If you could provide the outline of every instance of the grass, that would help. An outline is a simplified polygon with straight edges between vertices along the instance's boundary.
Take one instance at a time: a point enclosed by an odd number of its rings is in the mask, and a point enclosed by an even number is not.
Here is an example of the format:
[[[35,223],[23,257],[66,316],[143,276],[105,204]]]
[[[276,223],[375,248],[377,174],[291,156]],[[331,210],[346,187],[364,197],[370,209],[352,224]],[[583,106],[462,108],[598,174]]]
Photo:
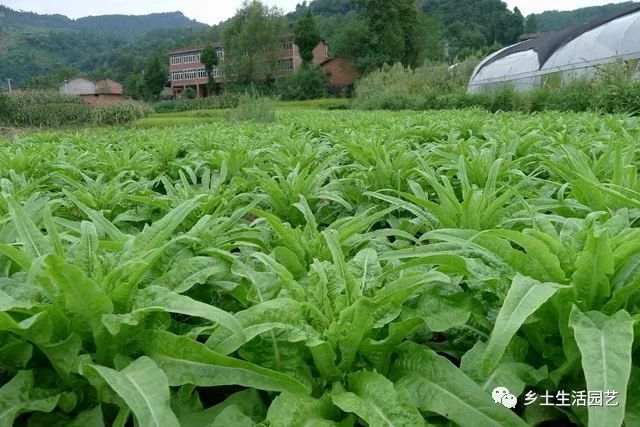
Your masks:
[[[152,113],[147,117],[130,123],[128,127],[139,128],[167,127],[174,126],[196,125],[215,122],[225,119],[228,114],[227,110],[192,110],[183,112],[169,113]]]
[[[175,126],[197,125],[216,122],[227,119],[232,115],[233,109],[209,109],[205,110],[193,110],[180,112],[164,113],[152,113],[147,117],[130,123],[128,127],[139,128],[170,127]],[[339,110],[348,109],[349,105],[349,100],[345,99],[318,99],[320,100],[298,101],[280,101],[274,102],[275,109],[281,113],[293,110],[305,109],[306,110]]]

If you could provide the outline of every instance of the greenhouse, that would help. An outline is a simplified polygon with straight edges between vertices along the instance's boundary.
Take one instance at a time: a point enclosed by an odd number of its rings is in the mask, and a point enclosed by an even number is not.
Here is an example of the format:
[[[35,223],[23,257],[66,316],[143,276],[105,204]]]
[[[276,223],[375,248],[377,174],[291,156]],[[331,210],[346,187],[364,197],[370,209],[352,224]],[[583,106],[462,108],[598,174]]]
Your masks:
[[[551,33],[507,47],[488,56],[474,70],[468,86],[468,93],[477,93],[509,85],[520,91],[526,91],[537,87],[551,85],[560,85],[576,77],[582,77],[594,72],[598,66],[619,60],[626,61],[631,71],[638,71],[638,58],[640,58],[640,5],[636,4],[614,15],[604,17],[582,25]]]

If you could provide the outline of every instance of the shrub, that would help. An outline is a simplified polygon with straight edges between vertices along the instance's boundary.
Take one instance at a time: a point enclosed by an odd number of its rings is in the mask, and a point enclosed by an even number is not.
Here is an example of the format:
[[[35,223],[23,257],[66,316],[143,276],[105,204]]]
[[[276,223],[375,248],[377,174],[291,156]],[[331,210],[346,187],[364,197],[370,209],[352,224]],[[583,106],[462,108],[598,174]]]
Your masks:
[[[107,105],[96,107],[92,109],[92,123],[99,126],[118,125],[143,118],[152,112],[151,108],[143,104],[135,103],[123,103],[119,104]]]
[[[441,95],[452,93],[461,93],[466,90],[467,83],[473,71],[476,61],[471,59],[450,67],[444,64],[434,64],[428,63],[414,70],[399,64],[391,66],[387,65],[370,73],[359,80],[355,87],[355,102],[356,106],[366,105],[372,103],[376,104],[376,98],[381,97],[388,103],[390,99],[387,95],[392,95],[395,100],[390,102],[395,106],[400,107],[397,101],[401,99],[410,100],[408,104],[396,109],[414,109],[416,105],[421,103],[415,97],[430,97],[430,101],[435,101],[435,94]]]
[[[152,110],[141,104],[133,104],[125,103],[94,107],[86,105],[80,97],[53,92],[41,91],[26,91],[16,93],[0,95],[0,124],[19,127],[59,127],[64,126],[111,125],[120,124],[146,116]]]
[[[425,67],[413,71],[400,65],[380,69],[363,78],[356,87],[356,97],[352,103],[355,108],[370,110],[376,109],[397,110],[411,109],[418,110],[457,109],[479,107],[492,112],[501,111],[515,111],[536,112],[552,110],[581,112],[590,110],[608,113],[640,114],[640,83],[630,75],[625,63],[614,63],[599,68],[594,75],[581,76],[561,86],[559,80],[557,87],[547,86],[522,93],[509,86],[505,86],[490,92],[475,94],[468,94],[460,90],[451,90],[456,86],[447,86],[445,77],[429,77],[424,73]]]
[[[6,120],[6,124],[19,127],[58,127],[68,125],[85,125],[91,123],[91,109],[84,104],[62,103],[53,103],[49,104],[39,104],[29,105],[13,108]]]
[[[322,98],[327,96],[329,92],[328,85],[324,73],[318,68],[307,66],[295,74],[289,77],[283,78],[277,81],[275,89],[276,93],[280,95],[281,99],[288,100],[305,100]]]
[[[270,98],[262,96],[253,96],[248,94],[243,96],[237,108],[230,111],[229,118],[234,121],[250,121],[260,123],[270,123],[275,121],[275,106],[273,100]]]
[[[157,102],[153,106],[154,111],[159,113],[177,112],[195,110],[220,109],[226,109],[238,107],[240,95],[227,93],[214,97],[199,99],[181,99]]]
[[[189,99],[194,99],[197,97],[197,93],[196,92],[192,87],[189,87],[185,89],[182,95],[184,98]]]
[[[82,99],[76,96],[68,95],[53,91],[23,91],[19,92],[0,94],[0,124],[12,126],[32,127],[49,126],[60,126],[70,122],[74,124],[85,124],[88,120],[87,108]]]

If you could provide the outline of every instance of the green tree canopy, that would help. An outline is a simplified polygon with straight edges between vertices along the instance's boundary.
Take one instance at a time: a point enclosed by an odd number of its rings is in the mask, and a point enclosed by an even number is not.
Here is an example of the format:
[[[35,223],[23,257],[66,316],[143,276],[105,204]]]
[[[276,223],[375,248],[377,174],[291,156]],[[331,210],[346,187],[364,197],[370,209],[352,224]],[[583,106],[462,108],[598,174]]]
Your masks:
[[[359,68],[365,71],[377,68],[386,63],[391,64],[400,62],[405,65],[416,66],[424,60],[425,54],[425,41],[421,35],[423,34],[419,12],[415,0],[354,0],[363,9],[362,21],[348,29],[338,37],[338,50],[342,53],[352,52],[348,55]]]
[[[310,9],[307,9],[305,15],[299,19],[296,25],[294,35],[294,41],[296,45],[298,45],[303,64],[307,64],[313,62],[313,50],[321,40],[314,17]]]
[[[536,15],[535,14],[531,14],[526,17],[525,24],[525,33],[534,33],[538,31],[538,20]]]
[[[224,32],[225,60],[225,74],[234,76],[240,84],[257,83],[271,80],[278,67],[279,48],[285,28],[285,21],[279,9],[275,8],[270,8],[255,0],[250,2],[245,1],[240,9],[228,24]]]
[[[150,99],[155,99],[159,96],[166,84],[168,79],[168,71],[164,60],[164,56],[159,52],[150,57],[145,66],[143,79],[143,83],[145,98]]]
[[[219,64],[219,61],[217,53],[213,46],[209,44],[203,50],[201,54],[201,62],[205,65],[205,69],[207,74],[208,81],[207,82],[207,90],[208,94],[212,94],[215,90],[215,84],[213,76],[213,68]]]
[[[504,46],[516,42],[524,30],[524,18],[519,10],[510,11],[507,7],[506,3],[500,0],[422,0],[420,9],[429,16],[439,16],[443,25],[443,36],[451,45],[453,52],[462,57],[473,55],[491,45]]]

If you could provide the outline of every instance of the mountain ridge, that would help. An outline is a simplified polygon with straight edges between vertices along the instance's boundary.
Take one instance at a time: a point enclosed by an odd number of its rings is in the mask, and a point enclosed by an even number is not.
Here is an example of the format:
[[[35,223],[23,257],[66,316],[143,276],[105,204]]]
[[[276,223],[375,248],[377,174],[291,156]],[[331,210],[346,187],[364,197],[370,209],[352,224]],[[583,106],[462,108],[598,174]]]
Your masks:
[[[61,14],[39,14],[35,12],[15,10],[0,4],[0,26],[16,31],[37,30],[86,30],[110,34],[117,34],[126,39],[130,39],[146,32],[159,29],[180,27],[193,28],[209,28],[208,25],[189,18],[179,11],[153,13],[142,15],[115,14],[88,16],[73,19]]]

